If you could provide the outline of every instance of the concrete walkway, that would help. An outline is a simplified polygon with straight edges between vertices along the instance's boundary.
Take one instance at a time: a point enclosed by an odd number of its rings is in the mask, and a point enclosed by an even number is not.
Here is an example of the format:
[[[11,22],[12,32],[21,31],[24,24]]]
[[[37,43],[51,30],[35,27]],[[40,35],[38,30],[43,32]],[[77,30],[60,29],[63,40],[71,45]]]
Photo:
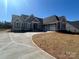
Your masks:
[[[2,33],[1,31],[0,36],[0,59],[56,59],[54,57],[49,55],[49,54],[43,51],[35,46],[32,41],[32,37],[34,34],[38,34],[36,33]]]

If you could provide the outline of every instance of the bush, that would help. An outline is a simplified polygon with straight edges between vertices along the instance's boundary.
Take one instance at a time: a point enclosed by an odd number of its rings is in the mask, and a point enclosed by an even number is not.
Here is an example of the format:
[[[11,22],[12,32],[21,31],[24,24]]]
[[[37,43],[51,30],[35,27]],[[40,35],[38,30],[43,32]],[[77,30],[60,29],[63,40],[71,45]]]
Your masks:
[[[11,23],[9,22],[0,22],[0,29],[10,29],[11,27]]]

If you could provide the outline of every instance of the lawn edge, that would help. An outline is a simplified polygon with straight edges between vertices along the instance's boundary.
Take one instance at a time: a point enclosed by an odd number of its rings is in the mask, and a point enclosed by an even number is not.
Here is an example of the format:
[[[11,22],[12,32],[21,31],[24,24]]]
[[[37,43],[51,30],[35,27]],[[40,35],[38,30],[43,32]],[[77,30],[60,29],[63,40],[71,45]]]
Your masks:
[[[58,59],[57,58],[51,55],[38,46],[33,40],[32,38],[32,42],[34,45],[35,46],[40,50],[46,54],[47,55],[54,59]]]

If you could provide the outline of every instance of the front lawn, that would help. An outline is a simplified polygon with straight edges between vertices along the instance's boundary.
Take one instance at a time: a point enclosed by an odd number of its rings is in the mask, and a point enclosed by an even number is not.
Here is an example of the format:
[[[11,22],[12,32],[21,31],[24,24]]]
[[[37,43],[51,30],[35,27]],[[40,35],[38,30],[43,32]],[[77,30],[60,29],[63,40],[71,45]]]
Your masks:
[[[58,59],[79,59],[79,35],[66,34],[62,33],[55,32],[52,32],[48,33],[38,34],[33,36],[33,40],[39,47],[47,52]]]

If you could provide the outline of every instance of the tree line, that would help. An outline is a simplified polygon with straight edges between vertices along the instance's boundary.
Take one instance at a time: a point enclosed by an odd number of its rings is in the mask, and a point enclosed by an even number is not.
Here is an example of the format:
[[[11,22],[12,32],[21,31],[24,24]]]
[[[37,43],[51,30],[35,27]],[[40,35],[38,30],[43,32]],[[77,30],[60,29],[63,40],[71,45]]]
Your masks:
[[[8,21],[1,22],[0,20],[0,29],[10,29],[11,27],[11,22],[6,22]]]

